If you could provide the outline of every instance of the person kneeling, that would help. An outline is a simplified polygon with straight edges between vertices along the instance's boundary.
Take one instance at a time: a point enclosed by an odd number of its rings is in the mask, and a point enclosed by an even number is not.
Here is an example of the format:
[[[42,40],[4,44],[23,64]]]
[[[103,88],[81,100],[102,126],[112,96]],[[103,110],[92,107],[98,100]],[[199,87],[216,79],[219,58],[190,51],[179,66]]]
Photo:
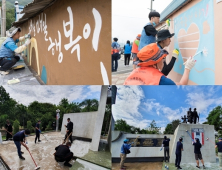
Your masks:
[[[168,78],[161,72],[163,68],[165,60],[165,58],[168,54],[167,50],[162,49],[161,50],[155,42],[151,44],[144,47],[139,51],[137,55],[139,59],[138,67],[139,65],[140,67],[141,68],[134,69],[130,75],[127,78],[124,83],[124,85],[187,85],[189,77],[190,71],[194,66],[196,62],[191,56],[184,64],[185,65],[185,69],[182,77],[180,81],[181,82],[174,82],[170,79]]]
[[[65,161],[64,166],[72,167],[71,163],[70,165],[69,162],[73,157],[73,153],[71,152],[70,151],[71,143],[69,142],[67,142],[66,145],[60,145],[55,148],[56,152],[55,155],[55,159],[57,162],[61,162]]]

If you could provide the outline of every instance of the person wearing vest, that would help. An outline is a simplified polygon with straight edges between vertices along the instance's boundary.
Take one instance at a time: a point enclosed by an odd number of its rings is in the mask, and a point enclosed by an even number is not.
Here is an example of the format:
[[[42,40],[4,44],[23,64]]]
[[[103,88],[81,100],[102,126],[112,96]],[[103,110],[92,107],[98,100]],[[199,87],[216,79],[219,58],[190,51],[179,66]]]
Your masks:
[[[130,42],[128,39],[125,46],[124,44],[124,56],[125,66],[128,65],[129,66],[130,57],[131,55],[132,45],[131,47]]]
[[[118,67],[118,63],[119,55],[120,55],[119,53],[120,45],[117,43],[118,39],[119,38],[113,38],[113,43],[112,41],[111,49],[112,63],[112,72],[116,72]]]
[[[157,34],[157,44],[160,49],[164,49],[164,48],[169,46],[171,41],[171,39],[170,38],[174,36],[174,33],[171,34],[169,31],[170,30],[165,29],[164,30],[160,30]],[[179,51],[177,49],[173,49],[175,50],[173,51],[171,60],[167,66],[166,61],[164,61],[164,65],[162,71],[161,71],[166,77],[172,69],[177,58],[179,54]]]
[[[187,85],[189,77],[190,70],[195,66],[196,60],[195,60],[191,57],[184,63],[185,67],[184,73],[181,78],[180,82],[176,83],[174,82],[170,79],[166,77],[165,76],[161,71],[164,65],[165,58],[168,54],[167,50],[161,49],[160,49],[156,43],[152,43],[152,44],[146,46],[141,50],[139,51],[137,55],[140,61],[139,60],[138,66],[140,66],[141,67],[136,69],[131,72],[131,73],[126,79],[124,83],[124,85],[177,85]]]
[[[150,22],[147,23],[143,28],[141,35],[139,46],[139,50],[140,50],[145,46],[156,42],[156,38],[155,37],[157,33],[157,31],[154,27],[159,23],[160,14],[159,13],[154,11],[155,12],[150,12],[148,17],[149,17]]]
[[[136,69],[137,65],[139,60],[138,61],[137,53],[139,52],[138,48],[140,41],[141,34],[138,34],[135,40],[133,42],[132,49],[131,53],[132,51],[133,63],[133,69]]]
[[[8,38],[3,42],[1,47],[0,50],[0,74],[6,75],[10,72],[6,70],[8,70],[20,60],[20,57],[16,54],[18,54],[25,50],[30,43],[30,38],[29,40],[30,34],[28,34],[22,37],[20,37],[21,28],[18,27],[18,28],[13,27],[9,29],[8,34]],[[16,44],[17,43],[22,41],[26,39],[26,43],[18,47]]]

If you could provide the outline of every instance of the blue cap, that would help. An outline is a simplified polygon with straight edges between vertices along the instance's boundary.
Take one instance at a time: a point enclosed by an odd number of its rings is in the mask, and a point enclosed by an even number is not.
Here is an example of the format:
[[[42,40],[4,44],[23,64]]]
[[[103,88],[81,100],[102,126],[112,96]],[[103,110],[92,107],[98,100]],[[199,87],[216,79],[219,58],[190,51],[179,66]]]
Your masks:
[[[124,139],[124,142],[128,142],[129,140],[128,139]]]
[[[219,138],[219,140],[222,140],[222,138]]]

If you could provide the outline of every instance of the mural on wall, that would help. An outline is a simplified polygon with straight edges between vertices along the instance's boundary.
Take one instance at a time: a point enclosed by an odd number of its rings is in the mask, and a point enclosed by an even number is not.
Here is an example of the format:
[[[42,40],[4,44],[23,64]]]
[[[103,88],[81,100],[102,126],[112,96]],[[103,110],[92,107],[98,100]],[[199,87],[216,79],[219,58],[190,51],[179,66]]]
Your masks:
[[[203,0],[198,3],[189,9],[185,12],[181,14],[174,19],[174,25],[175,39],[174,47],[180,49],[180,54],[176,62],[174,67],[174,71],[180,74],[183,74],[185,68],[183,64],[187,59],[188,57],[193,56],[197,54],[193,59],[197,60],[195,67],[191,70],[189,78],[192,81],[198,84],[215,84],[215,63],[214,40],[214,24],[213,1],[209,0]],[[204,56],[203,50],[208,52]]]
[[[62,4],[62,1],[57,2],[54,6],[50,7],[34,18],[23,24],[24,29],[28,31],[32,36],[31,43],[27,52],[25,52],[28,56],[27,60],[31,66],[36,67],[36,71],[41,77],[45,84],[109,84],[111,65],[107,58],[104,54],[108,54],[109,45],[103,44],[111,38],[107,38],[112,34],[106,30],[110,29],[107,18],[111,19],[111,13],[107,15],[103,14],[110,6],[111,2],[108,1],[103,4],[98,0],[94,0],[94,3],[88,1],[82,2],[67,2]],[[106,38],[104,41],[104,36],[106,34]],[[68,74],[70,76],[63,76]],[[87,13],[83,12],[87,10]],[[98,6],[100,7],[93,7]]]

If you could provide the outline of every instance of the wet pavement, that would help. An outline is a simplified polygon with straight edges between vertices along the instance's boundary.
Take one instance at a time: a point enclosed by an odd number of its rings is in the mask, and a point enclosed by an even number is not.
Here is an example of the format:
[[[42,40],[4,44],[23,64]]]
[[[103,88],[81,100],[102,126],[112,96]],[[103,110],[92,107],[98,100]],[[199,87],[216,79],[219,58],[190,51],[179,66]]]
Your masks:
[[[126,170],[161,170],[162,168],[162,162],[138,162],[134,163],[125,163],[124,166],[126,166]],[[118,163],[113,163],[112,166],[112,170],[119,170],[120,168],[120,164]]]
[[[42,142],[34,143],[35,136],[30,136],[27,138],[28,144],[29,149],[37,165],[41,167],[41,170],[59,170],[61,169],[68,170],[69,168],[63,166],[63,162],[56,162],[53,155],[55,152],[55,147],[63,143],[64,136],[59,132],[51,132],[47,133],[43,133],[45,134],[40,136]],[[110,152],[102,149],[98,152],[94,152],[89,149],[91,144],[92,143],[78,140],[74,140],[72,145],[70,149],[76,157],[80,157],[81,159],[80,161],[76,162],[74,159],[69,162],[73,165],[72,170],[84,170],[82,169],[91,170],[105,170],[108,168],[104,168],[104,164],[111,167],[111,156]],[[26,149],[22,145],[21,149],[24,153],[25,160],[20,160],[17,154],[17,150],[15,145],[13,141],[4,141],[0,146],[0,155],[9,167],[13,170],[30,170],[35,168],[35,165],[31,157]],[[81,160],[88,160],[92,163],[90,164]],[[47,139],[46,141],[45,136]]]
[[[25,63],[23,59],[21,60],[14,65],[13,67],[16,66],[21,65],[25,66],[25,69],[18,70],[16,71],[12,69],[12,71],[11,69],[8,75],[1,75],[0,73],[0,85],[8,85],[8,80],[17,79],[21,80],[20,81],[19,83],[13,84],[11,85],[40,85],[40,84],[36,77],[38,76],[34,75],[36,74],[30,71],[30,70]]]

